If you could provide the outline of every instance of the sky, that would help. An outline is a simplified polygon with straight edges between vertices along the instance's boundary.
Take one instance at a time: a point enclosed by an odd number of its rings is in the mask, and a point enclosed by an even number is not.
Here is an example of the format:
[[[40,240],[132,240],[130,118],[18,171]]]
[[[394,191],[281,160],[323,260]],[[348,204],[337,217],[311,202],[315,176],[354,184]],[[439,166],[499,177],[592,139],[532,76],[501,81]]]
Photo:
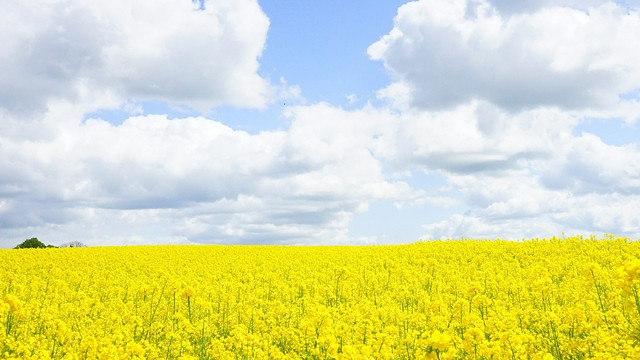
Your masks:
[[[9,248],[32,236],[54,246],[77,240],[88,245],[209,244],[356,245],[409,243],[421,240],[460,238],[510,239],[593,234],[640,238],[640,22],[640,1],[563,0],[484,1],[474,0],[363,1],[187,0],[29,0],[0,1],[0,207],[0,247]]]

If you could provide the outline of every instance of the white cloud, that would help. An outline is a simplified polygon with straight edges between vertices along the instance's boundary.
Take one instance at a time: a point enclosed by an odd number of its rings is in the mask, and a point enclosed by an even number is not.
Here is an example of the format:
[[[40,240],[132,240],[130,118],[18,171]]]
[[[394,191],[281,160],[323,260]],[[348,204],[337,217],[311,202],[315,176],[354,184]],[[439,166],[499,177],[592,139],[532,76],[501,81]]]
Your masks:
[[[562,232],[568,235],[581,234],[585,235],[592,234],[601,236],[606,233],[629,237],[633,239],[640,239],[640,217],[634,209],[640,206],[640,202],[625,196],[614,196],[590,195],[577,197],[571,196],[564,197],[557,193],[553,193],[562,204],[562,209],[548,209],[543,203],[542,210],[536,215],[526,216],[518,214],[527,203],[521,203],[517,197],[512,201],[517,213],[507,212],[502,216],[490,213],[494,210],[471,212],[467,214],[456,214],[447,219],[423,226],[425,239],[456,238],[466,237],[494,239],[499,238],[517,240],[526,238],[560,236]]]
[[[551,108],[542,108],[511,114],[489,103],[477,101],[472,101],[449,110],[435,111],[407,110],[393,120],[397,128],[379,138],[387,142],[380,152],[396,169],[407,169],[416,166],[432,170],[443,170],[455,173],[501,172],[509,169],[522,167],[535,160],[544,160],[553,156],[556,144],[569,140],[572,136],[571,129],[579,122],[576,116]]]
[[[614,146],[605,144],[597,136],[587,133],[573,139],[570,147],[564,152],[559,154],[546,164],[546,170],[542,179],[544,185],[551,189],[568,190],[575,194],[593,193],[630,195],[640,193],[640,152],[635,144],[622,146]]]
[[[150,242],[178,241],[213,242],[345,243],[351,240],[347,232],[349,221],[371,201],[389,199],[410,200],[420,195],[405,183],[386,179],[383,166],[373,153],[374,134],[385,117],[372,109],[352,113],[323,104],[288,108],[293,122],[289,131],[267,131],[254,135],[232,129],[218,122],[200,117],[169,120],[165,115],[133,116],[117,126],[95,118],[84,123],[70,122],[50,139],[38,141],[0,138],[1,155],[0,197],[3,201],[1,238],[7,239],[28,227],[47,235],[51,242],[87,236],[95,243],[114,241],[137,243],[131,236],[142,236]],[[84,221],[94,225],[77,225]]]
[[[635,10],[607,2],[561,2],[533,1],[513,3],[457,0],[453,1],[414,1],[399,8],[393,30],[367,49],[372,59],[381,60],[394,78],[391,84],[377,93],[398,111],[398,126],[381,153],[393,168],[404,171],[418,168],[441,173],[446,178],[449,190],[461,194],[460,212],[441,220],[424,222],[425,238],[456,237],[508,237],[514,239],[570,233],[613,233],[640,238],[640,217],[631,209],[639,205],[635,199],[640,192],[640,154],[636,144],[614,147],[592,134],[574,134],[574,128],[588,116],[604,118],[621,117],[629,124],[637,121],[637,98],[625,96],[640,87],[640,68],[634,60],[640,55],[640,41],[633,35],[640,31],[640,15]]]
[[[63,243],[72,237],[93,244],[157,242],[329,243],[344,243],[356,241],[348,231],[351,220],[375,201],[391,201],[414,212],[417,205],[462,210],[457,215],[430,223],[425,219],[425,237],[522,237],[556,235],[562,232],[609,232],[637,236],[640,219],[633,210],[640,187],[640,155],[636,146],[610,146],[591,134],[573,135],[573,128],[580,118],[557,109],[541,108],[512,114],[486,102],[472,101],[450,110],[433,112],[418,110],[399,112],[368,106],[351,112],[326,104],[290,106],[285,111],[292,124],[286,131],[265,131],[252,135],[202,117],[170,119],[163,115],[134,116],[117,126],[98,119],[89,119],[85,123],[56,121],[55,113],[48,122],[58,123],[58,130],[39,140],[0,137],[0,189],[1,239],[21,239],[25,233],[45,234],[50,243]],[[401,180],[404,173],[423,169],[445,177],[445,186],[419,191]],[[72,111],[60,105],[59,116],[74,115]]]
[[[0,107],[23,116],[34,111],[44,111],[51,100],[73,100],[81,96],[83,91],[103,91],[109,89],[124,98],[165,100],[171,102],[188,104],[205,111],[218,104],[250,107],[263,107],[271,94],[271,85],[257,74],[259,57],[264,47],[269,21],[255,0],[206,2],[205,8],[201,10],[193,2],[180,0],[164,0],[151,3],[143,1],[46,1],[42,0],[27,2],[10,0],[0,3],[0,31],[4,39],[0,55],[0,67],[6,70],[0,74]]]
[[[581,10],[587,10],[591,7],[597,6],[607,2],[610,0],[522,0],[518,1],[500,0],[490,0],[491,4],[502,13],[507,14],[529,13],[541,8],[546,7],[554,6],[575,8]]]
[[[472,236],[521,238],[558,235],[561,231],[570,234],[609,233],[636,238],[640,238],[640,215],[634,209],[640,205],[637,199],[640,192],[640,153],[635,145],[615,146],[605,144],[597,137],[589,134],[568,138],[553,144],[552,156],[530,162],[528,166],[497,174],[482,172],[466,174],[448,173],[448,183],[466,195],[467,213],[455,215],[445,220],[425,225],[425,238]]]
[[[640,55],[640,40],[634,35],[640,32],[640,15],[609,2],[586,10],[555,6],[536,8],[534,12],[514,15],[502,14],[489,3],[481,1],[425,1],[408,2],[398,10],[393,31],[369,47],[368,52],[372,59],[382,61],[397,81],[379,95],[397,102],[408,102],[417,107],[433,109],[449,108],[476,99],[486,100],[500,107],[514,111],[541,106],[555,106],[565,109],[616,107],[619,102],[618,95],[635,89],[640,82],[640,67],[635,59]]]

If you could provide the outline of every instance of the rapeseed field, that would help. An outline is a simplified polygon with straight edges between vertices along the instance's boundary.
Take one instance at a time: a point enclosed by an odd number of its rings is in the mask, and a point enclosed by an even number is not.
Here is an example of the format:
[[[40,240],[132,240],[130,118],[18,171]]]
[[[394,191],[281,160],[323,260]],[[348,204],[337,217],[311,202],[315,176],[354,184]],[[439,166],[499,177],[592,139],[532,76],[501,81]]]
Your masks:
[[[407,245],[352,247],[214,246],[154,246],[0,250],[0,359],[617,359],[640,359],[640,245],[630,240],[607,236],[602,239],[577,237],[527,240],[522,242],[461,240],[425,242]]]

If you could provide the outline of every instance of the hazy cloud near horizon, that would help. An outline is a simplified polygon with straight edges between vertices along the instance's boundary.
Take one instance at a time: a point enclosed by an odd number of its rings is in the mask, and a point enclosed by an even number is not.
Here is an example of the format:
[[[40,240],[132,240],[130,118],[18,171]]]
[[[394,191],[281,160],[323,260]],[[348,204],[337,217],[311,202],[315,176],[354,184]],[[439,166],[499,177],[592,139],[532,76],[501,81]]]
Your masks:
[[[350,226],[377,203],[393,204],[403,216],[433,208],[438,215],[414,220],[424,238],[461,237],[518,238],[577,233],[613,233],[640,239],[640,153],[637,140],[617,144],[581,128],[588,121],[620,123],[636,133],[640,111],[640,64],[640,12],[615,2],[530,1],[513,4],[502,1],[414,1],[400,7],[391,30],[363,51],[388,70],[389,85],[377,90],[377,99],[349,107],[303,98],[305,87],[272,80],[260,71],[261,56],[268,45],[269,19],[255,0],[204,2],[204,8],[184,0],[162,0],[162,4],[139,1],[38,1],[26,3],[12,0],[0,3],[0,34],[7,40],[0,53],[0,119],[0,248],[34,236],[54,245],[77,239],[90,245],[172,243],[365,244],[383,241],[375,235],[360,234]],[[210,110],[222,105],[241,108],[270,109],[288,122],[285,128],[246,132],[226,124]],[[197,116],[151,113],[143,108],[145,100],[189,107]],[[105,109],[128,113],[122,122],[111,122],[94,114]],[[419,183],[418,174],[442,179],[442,184]],[[297,99],[285,107],[280,104],[285,97]]]

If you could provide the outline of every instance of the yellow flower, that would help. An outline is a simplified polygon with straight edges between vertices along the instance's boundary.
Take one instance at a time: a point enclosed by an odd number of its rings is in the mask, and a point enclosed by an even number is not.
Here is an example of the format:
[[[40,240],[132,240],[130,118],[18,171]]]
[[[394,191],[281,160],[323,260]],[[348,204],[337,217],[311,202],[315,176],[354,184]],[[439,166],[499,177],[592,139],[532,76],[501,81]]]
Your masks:
[[[338,353],[339,345],[337,342],[332,342],[329,346],[327,350],[327,353],[330,357],[335,358],[336,358]]]
[[[85,248],[81,249],[32,252],[0,250],[0,358],[109,359],[191,359],[204,357],[220,359],[301,359],[305,358],[358,359],[432,358],[436,359],[483,358],[550,359],[557,350],[568,358],[638,358],[640,353],[634,341],[640,337],[640,316],[635,297],[640,281],[640,243],[612,238],[577,237],[568,239],[537,239],[522,242],[453,240],[395,246],[351,247],[179,246]]]
[[[131,355],[141,357],[144,355],[144,349],[140,344],[133,342],[129,342],[126,346],[126,350],[129,355]]]
[[[12,294],[8,294],[4,296],[3,301],[4,302],[9,305],[9,311],[12,312],[16,312],[22,308],[23,302],[14,295]]]
[[[194,296],[195,292],[193,288],[189,286],[184,289],[183,288],[182,294],[181,294],[183,298],[190,298]]]
[[[440,351],[445,351],[448,347],[451,341],[451,337],[449,334],[435,330],[432,334],[429,340],[433,348]]]

